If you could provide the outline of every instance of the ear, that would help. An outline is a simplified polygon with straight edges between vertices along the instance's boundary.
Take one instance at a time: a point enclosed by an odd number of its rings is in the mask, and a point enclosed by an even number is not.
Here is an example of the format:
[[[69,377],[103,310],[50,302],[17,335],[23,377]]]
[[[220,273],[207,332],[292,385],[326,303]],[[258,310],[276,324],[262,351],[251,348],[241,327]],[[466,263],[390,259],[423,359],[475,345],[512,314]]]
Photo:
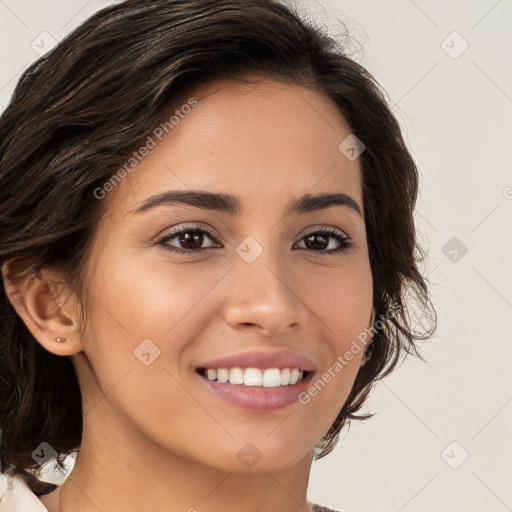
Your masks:
[[[4,263],[1,270],[7,296],[18,314],[34,337],[46,350],[56,355],[69,356],[84,350],[80,328],[80,315],[79,302],[76,295],[69,287],[61,275],[53,271],[44,269],[36,275],[27,276],[26,271],[23,278],[16,278],[24,264],[19,260],[11,259]],[[56,342],[57,337],[65,338],[65,342]]]

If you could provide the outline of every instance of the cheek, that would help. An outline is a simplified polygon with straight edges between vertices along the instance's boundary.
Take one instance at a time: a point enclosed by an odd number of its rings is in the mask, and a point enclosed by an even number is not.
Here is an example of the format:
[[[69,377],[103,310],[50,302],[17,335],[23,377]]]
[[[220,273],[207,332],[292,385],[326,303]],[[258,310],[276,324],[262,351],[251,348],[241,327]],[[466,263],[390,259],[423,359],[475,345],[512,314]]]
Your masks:
[[[176,338],[175,333],[184,328],[191,329],[199,324],[202,299],[211,291],[223,274],[216,269],[208,271],[206,267],[186,264],[178,265],[166,261],[164,257],[145,264],[135,258],[120,258],[123,264],[114,266],[112,271],[99,273],[96,282],[96,295],[101,297],[101,308],[97,308],[101,319],[106,319],[104,324],[122,332],[125,339],[127,334],[133,343],[149,338],[155,341],[171,338]]]
[[[339,269],[322,272],[303,272],[302,279],[307,298],[307,305],[321,321],[320,326],[324,328],[325,336],[332,349],[339,353],[369,325],[373,296],[373,286],[370,266],[367,260],[354,257],[352,261],[339,265]]]
[[[370,266],[368,260],[356,259],[351,263],[339,268],[339,272],[317,273],[304,278],[304,285],[307,292],[309,307],[314,313],[313,319],[321,329],[323,342],[326,349],[324,361],[325,365],[313,381],[303,402],[330,412],[332,422],[348,397],[359,368],[365,345],[361,340],[368,340],[365,334],[370,326],[373,292],[373,286]]]
[[[110,390],[129,371],[129,381],[140,382],[130,392],[134,397],[147,393],[151,395],[153,389],[166,389],[168,393],[179,395],[180,389],[164,369],[177,369],[183,352],[190,340],[197,338],[204,329],[205,313],[202,300],[220,279],[214,272],[194,273],[191,266],[184,265],[171,267],[168,262],[158,262],[148,265],[137,263],[128,257],[117,258],[115,264],[107,258],[107,253],[95,271],[90,286],[90,329],[84,337],[85,351],[104,392]],[[160,373],[155,375],[154,370],[160,368]],[[150,366],[143,365],[150,360]]]

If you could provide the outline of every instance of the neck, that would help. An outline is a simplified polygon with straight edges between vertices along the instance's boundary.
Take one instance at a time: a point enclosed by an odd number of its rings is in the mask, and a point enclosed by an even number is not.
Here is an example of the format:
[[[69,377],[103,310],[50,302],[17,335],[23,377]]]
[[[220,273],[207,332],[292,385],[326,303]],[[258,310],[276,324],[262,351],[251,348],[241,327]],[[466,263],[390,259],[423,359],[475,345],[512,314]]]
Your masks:
[[[120,420],[103,399],[84,420],[84,427],[81,447],[75,466],[61,488],[60,505],[49,512],[89,512],[101,510],[123,510],[127,512],[145,510],[173,512],[224,512],[231,509],[240,512],[257,512],[263,510],[270,512],[308,512],[309,508],[306,496],[313,453],[309,453],[290,468],[274,472],[270,470],[250,471],[222,470],[171,452],[146,437],[137,429]]]

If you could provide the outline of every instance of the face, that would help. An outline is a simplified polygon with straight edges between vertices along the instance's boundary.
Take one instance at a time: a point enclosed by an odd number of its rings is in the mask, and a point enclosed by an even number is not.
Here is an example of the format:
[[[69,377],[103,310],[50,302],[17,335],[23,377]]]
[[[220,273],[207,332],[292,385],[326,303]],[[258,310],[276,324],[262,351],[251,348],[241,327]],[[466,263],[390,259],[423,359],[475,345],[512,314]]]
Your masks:
[[[209,466],[232,471],[283,470],[308,456],[330,427],[347,398],[360,365],[363,350],[353,351],[351,360],[344,356],[360,333],[371,324],[372,285],[363,212],[360,162],[347,159],[337,147],[352,131],[330,100],[311,90],[270,81],[250,85],[225,81],[205,84],[187,94],[175,107],[180,113],[171,130],[148,153],[104,198],[105,213],[96,234],[86,282],[90,324],[83,336],[83,358],[75,360],[86,398],[96,386],[105,398],[95,412],[104,411],[125,427],[169,452]],[[253,470],[243,461],[248,454],[259,459]],[[175,192],[188,192],[189,203],[180,201]],[[191,108],[181,108],[192,96],[198,102]],[[193,196],[193,190],[222,196]],[[172,202],[161,195],[174,192]],[[332,200],[313,199],[328,194]]]

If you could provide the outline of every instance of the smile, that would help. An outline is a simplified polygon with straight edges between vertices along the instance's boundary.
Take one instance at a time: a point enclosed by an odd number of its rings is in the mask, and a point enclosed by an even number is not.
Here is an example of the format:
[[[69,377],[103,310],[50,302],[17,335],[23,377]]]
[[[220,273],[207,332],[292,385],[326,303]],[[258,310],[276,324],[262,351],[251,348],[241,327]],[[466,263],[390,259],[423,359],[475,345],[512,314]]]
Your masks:
[[[307,390],[312,379],[313,372],[291,368],[272,368],[262,369],[251,367],[245,368],[235,367],[233,368],[224,368],[210,369],[198,368],[195,372],[201,386],[222,403],[226,403],[239,409],[243,409],[255,412],[266,412],[277,411],[298,403],[300,394]]]
[[[251,367],[247,368],[233,367],[235,368],[201,369],[198,372],[212,381],[237,385],[243,385],[249,387],[256,387],[273,388],[294,385],[302,381],[305,372],[296,368],[269,368],[263,369]]]

